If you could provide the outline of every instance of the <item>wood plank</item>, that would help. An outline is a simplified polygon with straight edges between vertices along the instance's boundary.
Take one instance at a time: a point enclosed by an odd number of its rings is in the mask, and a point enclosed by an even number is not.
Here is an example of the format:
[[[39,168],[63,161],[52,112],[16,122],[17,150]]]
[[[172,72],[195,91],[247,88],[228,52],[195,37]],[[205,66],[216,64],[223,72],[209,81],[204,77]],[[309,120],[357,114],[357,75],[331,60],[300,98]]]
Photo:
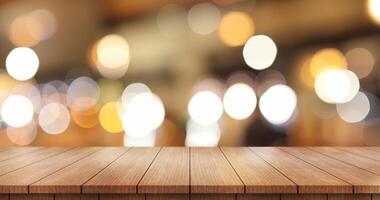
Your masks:
[[[10,194],[10,200],[54,200],[54,194]]]
[[[299,159],[277,148],[273,147],[251,147],[250,149],[261,157],[298,185],[298,192],[301,193],[353,193],[353,187],[349,184]]]
[[[328,197],[329,200],[371,200],[371,195],[369,194],[329,194]]]
[[[99,197],[100,200],[145,200],[145,195],[141,194],[100,194]]]
[[[76,148],[66,151],[62,153],[48,158],[36,163],[27,166],[15,171],[11,172],[0,177],[0,193],[28,193],[28,186],[33,183],[73,163],[100,149],[96,147],[89,147],[87,148]]]
[[[127,151],[127,148],[119,147],[103,147],[101,150],[94,153],[89,156],[58,171],[52,174],[29,186],[29,192],[32,193],[81,193],[81,187],[84,183],[90,179]]]
[[[97,200],[99,199],[99,195],[97,194],[55,194],[54,200]]]
[[[354,185],[354,193],[380,193],[380,176],[357,167],[348,164],[337,160],[306,148],[301,147],[297,148],[293,147],[281,147],[281,149],[292,155],[297,157],[308,163],[321,169],[349,183]]]
[[[244,193],[244,186],[240,179],[228,162],[221,151],[217,148],[191,148],[191,154],[190,152],[191,159],[190,163],[191,169],[190,168],[191,184],[191,193]]]
[[[281,199],[281,195],[279,194],[237,194],[237,200],[279,200]]]
[[[339,149],[354,154],[371,159],[375,160],[380,161],[380,152],[372,150],[370,147],[336,147]]]
[[[14,158],[3,161],[0,162],[0,175],[4,175],[5,174],[16,170],[31,164],[42,160],[66,151],[70,150],[72,148],[54,147],[50,147],[48,148],[44,148],[40,150],[34,151],[14,157]]]
[[[310,147],[309,149],[316,151],[333,158],[344,162],[351,165],[361,168],[374,173],[378,175],[380,175],[380,162],[350,153],[336,148],[330,147]]]
[[[146,200],[188,200],[190,199],[190,195],[188,194],[146,194]]]
[[[236,195],[234,194],[192,194],[191,196],[191,200],[236,200]]]
[[[9,200],[9,194],[0,194],[0,200]]]
[[[258,156],[251,151],[246,147],[222,147],[221,149],[243,182],[245,186],[245,192],[248,193],[297,193],[297,186],[291,181],[270,165]]]
[[[164,147],[160,152],[157,157],[153,162],[151,166],[146,173],[141,181],[138,186],[138,192],[141,193],[190,193],[190,165],[189,167],[190,158],[189,154],[190,152],[189,148],[177,147]]]
[[[327,200],[328,198],[326,194],[285,194],[281,195],[281,200]]]
[[[24,154],[39,150],[44,149],[41,147],[18,147],[16,148],[5,148],[3,152],[2,150],[0,153],[0,161],[2,161],[10,159],[18,156]]]
[[[151,163],[159,151],[161,149],[157,147],[155,148],[132,148],[125,154],[119,158],[105,169],[83,185],[82,189],[83,193],[137,193],[137,184],[141,179]]]
[[[372,196],[372,200],[380,200],[380,194],[373,194]]]

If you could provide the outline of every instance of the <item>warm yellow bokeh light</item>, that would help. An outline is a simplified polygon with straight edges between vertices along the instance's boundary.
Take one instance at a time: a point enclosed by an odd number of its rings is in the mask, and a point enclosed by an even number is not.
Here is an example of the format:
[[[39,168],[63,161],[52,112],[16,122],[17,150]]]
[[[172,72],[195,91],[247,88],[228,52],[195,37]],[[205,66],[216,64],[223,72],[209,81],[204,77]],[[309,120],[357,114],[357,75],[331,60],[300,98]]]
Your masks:
[[[344,55],[338,49],[330,48],[326,48],[320,50],[316,52],[312,59],[310,63],[310,69],[313,76],[316,77],[322,72],[329,69],[346,69],[347,67],[347,62]]]
[[[372,20],[377,24],[380,25],[380,0],[368,0],[367,3],[367,11]]]
[[[219,36],[223,43],[228,46],[239,46],[244,44],[254,33],[255,29],[253,21],[250,16],[244,13],[235,11],[234,12],[230,12],[223,16],[219,26]]]
[[[117,133],[123,131],[123,127],[121,121],[119,117],[118,110],[117,108],[119,103],[117,102],[109,102],[102,107],[99,113],[99,121],[102,127],[107,131],[111,133]]]
[[[98,115],[97,117],[98,111],[98,107],[96,106],[94,107],[93,107],[83,111],[78,111],[71,109],[71,116],[73,120],[79,127],[84,128],[91,128],[96,126],[98,122]]]
[[[14,19],[10,27],[9,34],[9,38],[14,45],[17,46],[31,47],[39,43],[40,39],[36,37],[33,36],[33,34],[42,34],[42,29],[41,25],[38,21],[31,17],[27,16],[22,16]]]

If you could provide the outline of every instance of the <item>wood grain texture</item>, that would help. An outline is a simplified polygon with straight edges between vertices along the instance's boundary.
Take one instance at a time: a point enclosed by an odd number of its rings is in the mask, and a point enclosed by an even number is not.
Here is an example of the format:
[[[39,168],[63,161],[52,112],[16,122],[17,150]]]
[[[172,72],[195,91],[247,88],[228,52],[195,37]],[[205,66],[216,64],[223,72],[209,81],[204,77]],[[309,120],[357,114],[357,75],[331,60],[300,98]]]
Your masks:
[[[55,194],[54,199],[55,200],[97,200],[99,199],[99,195],[97,194]]]
[[[11,172],[0,177],[0,193],[28,193],[28,186],[33,183],[73,163],[100,149],[95,147],[89,147],[87,148],[75,148],[71,150],[66,151],[62,153],[48,158],[27,166],[15,171]]]
[[[328,197],[329,200],[371,200],[371,195],[369,194],[329,194]]]
[[[67,167],[60,170],[52,174],[29,186],[30,193],[81,193],[81,187],[83,184],[94,176],[127,151],[127,148],[119,147],[103,147],[102,149],[79,161],[72,164]]]
[[[10,194],[10,200],[54,200],[54,194]]]
[[[191,193],[244,193],[244,186],[240,179],[228,162],[221,151],[217,148],[191,148],[190,175],[191,173]]]
[[[146,200],[188,200],[190,199],[190,195],[188,194],[146,194]]]
[[[56,155],[65,151],[70,150],[70,148],[57,147],[53,147],[51,148],[43,148],[39,150],[16,156],[10,159],[3,161],[0,162],[0,175],[4,175],[5,174],[16,170],[31,164],[42,160],[52,156]]]
[[[372,200],[380,200],[380,194],[373,194],[372,196]]]
[[[192,194],[191,196],[191,200],[236,200],[236,194]]]
[[[100,194],[99,196],[99,200],[145,200],[145,195],[141,194]]]
[[[371,159],[375,160],[380,161],[380,152],[373,150],[373,148],[369,147],[336,147],[339,149],[348,152],[352,154],[354,154],[365,157]]]
[[[157,157],[152,164],[141,181],[138,186],[138,192],[141,193],[189,193],[190,183],[190,171],[189,167],[190,155],[189,157],[190,150],[189,148],[175,147],[166,147],[162,148]]]
[[[285,194],[281,195],[281,200],[327,200],[328,198],[326,194]]]
[[[377,161],[348,152],[332,147],[310,147],[309,149],[316,151],[333,158],[344,162],[348,164],[353,165],[379,175],[380,175],[380,161]]]
[[[248,193],[297,193],[297,186],[291,181],[270,165],[258,156],[251,151],[246,147],[223,147],[221,149],[243,182],[245,186],[245,192]]]
[[[137,193],[137,185],[142,178],[144,174],[155,157],[161,148],[132,148],[125,154],[116,160],[109,166],[94,177],[82,186],[83,193]]]
[[[348,164],[337,160],[306,148],[301,147],[297,148],[293,147],[282,147],[281,149],[292,155],[297,157],[341,179],[353,185],[354,185],[354,193],[380,193],[380,176],[357,167]]]
[[[273,166],[298,185],[298,192],[301,193],[353,193],[353,187],[349,184],[299,159],[277,148],[273,147],[251,147],[250,149]]]
[[[20,147],[16,148],[7,148],[3,149],[0,153],[0,161],[2,161],[10,159],[15,157],[18,156],[35,151],[43,149],[42,147]]]
[[[281,199],[281,195],[279,194],[237,194],[237,200],[279,200]]]

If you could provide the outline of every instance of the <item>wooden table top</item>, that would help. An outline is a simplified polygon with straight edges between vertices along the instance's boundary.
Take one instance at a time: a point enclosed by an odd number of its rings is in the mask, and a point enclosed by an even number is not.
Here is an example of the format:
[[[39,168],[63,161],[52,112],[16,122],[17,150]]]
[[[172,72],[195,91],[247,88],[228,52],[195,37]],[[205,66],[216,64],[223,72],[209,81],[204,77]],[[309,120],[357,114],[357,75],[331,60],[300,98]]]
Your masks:
[[[56,194],[67,193],[73,194],[80,193],[91,193],[172,194],[179,193],[183,194],[228,193],[239,194],[247,193],[258,194],[310,193],[322,194],[351,194],[355,193],[368,194],[380,193],[380,147],[231,147],[209,148],[166,147],[140,148],[112,147],[80,147],[74,148],[52,147],[20,147],[18,148],[0,148],[0,193],[52,193]]]

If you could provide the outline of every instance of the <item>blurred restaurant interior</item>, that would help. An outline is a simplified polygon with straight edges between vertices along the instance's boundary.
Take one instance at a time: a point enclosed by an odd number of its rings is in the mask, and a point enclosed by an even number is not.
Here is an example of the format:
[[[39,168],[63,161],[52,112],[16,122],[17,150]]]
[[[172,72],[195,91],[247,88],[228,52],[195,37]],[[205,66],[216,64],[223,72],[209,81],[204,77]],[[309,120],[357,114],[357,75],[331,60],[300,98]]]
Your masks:
[[[0,146],[205,146],[350,145],[380,145],[380,0],[212,0],[80,0],[74,1],[52,0],[0,0]]]

